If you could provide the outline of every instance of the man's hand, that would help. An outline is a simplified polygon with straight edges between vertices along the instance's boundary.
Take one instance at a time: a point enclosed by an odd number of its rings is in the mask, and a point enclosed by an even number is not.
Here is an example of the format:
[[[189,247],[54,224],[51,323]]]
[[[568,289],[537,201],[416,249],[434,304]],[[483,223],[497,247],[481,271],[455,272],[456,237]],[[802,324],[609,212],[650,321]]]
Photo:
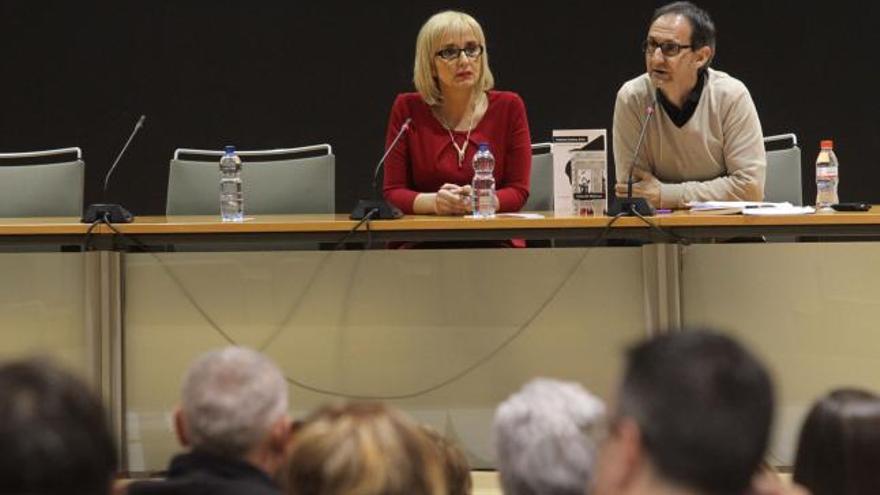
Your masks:
[[[661,200],[661,182],[649,172],[635,166],[632,171],[633,175],[632,196],[644,198],[654,207],[659,209]],[[627,184],[625,183],[617,183],[615,187],[615,192],[618,197],[626,197],[627,193]]]
[[[749,495],[809,495],[809,491],[795,482],[787,483],[782,482],[778,474],[766,471],[756,475],[752,481],[752,485],[746,493]]]

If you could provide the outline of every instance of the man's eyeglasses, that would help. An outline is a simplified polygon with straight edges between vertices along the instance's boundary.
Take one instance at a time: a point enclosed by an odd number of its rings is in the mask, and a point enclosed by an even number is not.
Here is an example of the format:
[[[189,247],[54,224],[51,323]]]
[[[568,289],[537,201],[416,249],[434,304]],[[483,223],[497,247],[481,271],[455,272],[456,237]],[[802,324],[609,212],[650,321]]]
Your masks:
[[[666,57],[673,57],[679,54],[682,49],[690,49],[694,45],[684,45],[671,41],[667,41],[658,43],[654,40],[650,39],[642,42],[642,51],[648,55],[652,55],[659,47],[662,54]]]
[[[446,47],[438,51],[435,55],[438,56],[447,61],[453,61],[460,58],[462,52],[470,59],[476,59],[483,53],[483,46],[476,44],[468,44],[464,48],[452,47],[453,46]]]

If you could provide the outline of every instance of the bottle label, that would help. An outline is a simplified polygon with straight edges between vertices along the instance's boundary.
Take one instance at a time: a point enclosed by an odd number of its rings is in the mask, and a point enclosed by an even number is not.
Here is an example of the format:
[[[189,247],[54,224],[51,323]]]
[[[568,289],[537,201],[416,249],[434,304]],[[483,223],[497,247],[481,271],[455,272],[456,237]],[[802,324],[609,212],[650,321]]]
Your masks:
[[[816,176],[818,180],[832,180],[838,178],[838,172],[837,167],[827,166],[817,166],[816,171]]]

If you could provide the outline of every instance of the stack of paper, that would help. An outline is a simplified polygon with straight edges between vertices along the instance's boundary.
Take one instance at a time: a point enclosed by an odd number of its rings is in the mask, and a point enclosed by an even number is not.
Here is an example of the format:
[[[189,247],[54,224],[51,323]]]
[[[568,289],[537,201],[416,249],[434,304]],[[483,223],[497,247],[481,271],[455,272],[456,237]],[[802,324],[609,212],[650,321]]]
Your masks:
[[[809,206],[795,206],[787,202],[779,203],[736,201],[708,201],[704,202],[691,202],[687,204],[691,213],[698,214],[733,214],[756,215],[797,215],[810,214],[815,212],[814,208]]]
[[[784,203],[780,206],[761,207],[753,208],[748,208],[743,210],[743,215],[764,216],[798,215],[812,214],[815,213],[815,209],[810,206],[794,206],[789,203]]]

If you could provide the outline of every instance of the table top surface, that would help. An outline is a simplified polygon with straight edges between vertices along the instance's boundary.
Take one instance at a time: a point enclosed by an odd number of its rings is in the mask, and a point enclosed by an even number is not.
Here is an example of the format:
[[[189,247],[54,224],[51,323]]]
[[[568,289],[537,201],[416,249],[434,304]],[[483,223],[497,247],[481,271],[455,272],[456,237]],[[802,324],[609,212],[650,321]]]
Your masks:
[[[302,232],[346,232],[359,223],[349,219],[347,214],[292,214],[288,215],[261,215],[247,218],[242,222],[221,222],[218,215],[192,216],[140,216],[131,224],[113,224],[118,231],[129,234],[291,233]],[[476,219],[464,217],[442,217],[423,215],[409,215],[397,220],[376,220],[371,222],[370,229],[377,232],[405,231],[569,229],[597,229],[606,227],[612,217],[555,217],[552,212],[540,212],[542,218],[525,218],[509,215],[501,215],[492,219]],[[760,216],[697,214],[681,211],[649,217],[649,221],[660,227],[813,226],[880,225],[880,206],[875,206],[868,212],[826,212],[804,215],[778,216]],[[30,218],[0,218],[0,235],[43,235],[86,234],[91,225],[82,223],[75,217],[34,217]],[[612,228],[646,228],[645,223],[640,218],[624,217],[616,220]],[[113,230],[104,225],[97,225],[91,230],[94,235],[113,234]]]

